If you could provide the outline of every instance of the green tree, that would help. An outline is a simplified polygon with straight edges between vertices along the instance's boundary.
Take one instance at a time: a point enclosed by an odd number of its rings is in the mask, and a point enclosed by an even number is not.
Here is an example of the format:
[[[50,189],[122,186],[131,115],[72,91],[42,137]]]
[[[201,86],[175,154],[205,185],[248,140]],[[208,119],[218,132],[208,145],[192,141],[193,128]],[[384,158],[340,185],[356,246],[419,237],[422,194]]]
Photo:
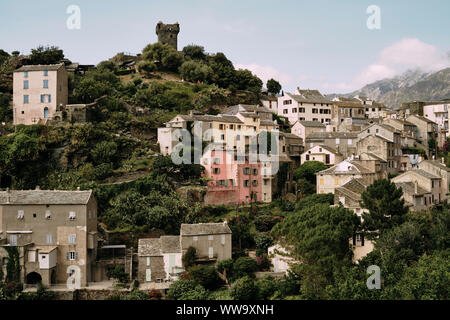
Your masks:
[[[319,161],[307,161],[295,169],[293,173],[295,181],[296,180],[301,179],[305,179],[311,183],[315,185],[316,183],[316,177],[315,173],[319,172],[328,168],[326,165]]]
[[[103,164],[113,162],[115,156],[118,151],[118,147],[116,143],[112,141],[100,141],[102,142],[97,143],[93,149],[92,148],[91,154],[95,164]]]
[[[197,252],[195,248],[191,246],[191,247],[188,248],[182,258],[183,267],[186,269],[194,265],[197,257]]]
[[[268,80],[266,84],[268,92],[274,95],[278,94],[281,90],[282,87],[281,87],[280,83],[272,78]]]
[[[42,65],[55,64],[59,63],[63,58],[64,60],[64,55],[63,50],[62,50],[55,46],[39,46],[38,48],[34,49],[31,50],[30,60],[32,65],[38,65],[38,64]]]
[[[296,204],[295,209],[298,211],[309,207],[314,205],[315,204],[321,203],[331,205],[335,204],[334,203],[334,196],[331,192],[327,194],[313,194],[299,200]]]
[[[400,225],[405,220],[405,216],[408,212],[408,208],[405,204],[404,198],[402,200],[403,193],[401,188],[397,188],[391,181],[384,179],[382,180],[377,180],[362,193],[362,207],[368,210],[369,212],[362,215],[364,221],[363,226],[364,230],[371,232],[380,233],[393,227]]]
[[[155,72],[157,69],[157,67],[155,63],[149,61],[143,60],[145,61],[140,61],[136,66],[137,71],[142,74],[146,77],[150,77],[152,72]]]
[[[255,259],[248,257],[239,257],[233,264],[233,269],[232,274],[234,279],[243,277],[245,276],[254,277],[254,272],[258,271],[258,265]]]
[[[216,271],[215,267],[211,266],[203,265],[199,265],[188,268],[189,273],[196,282],[201,285],[208,290],[213,290],[218,288],[222,283]]]
[[[204,60],[206,57],[204,51],[204,47],[202,46],[191,44],[192,45],[185,46],[182,51],[184,55],[185,59],[200,60]]]
[[[325,288],[332,280],[334,269],[345,264],[351,263],[352,253],[349,244],[349,240],[358,228],[360,221],[358,217],[353,211],[340,207],[331,207],[327,204],[316,204],[291,213],[280,223],[276,225],[272,231],[273,235],[278,238],[282,245],[289,248],[291,256],[302,263],[294,266],[296,273],[302,276],[303,292],[309,297],[317,297],[322,295]]]
[[[275,293],[277,286],[277,284],[274,278],[270,276],[267,276],[258,280],[256,283],[257,289],[258,287],[259,299],[265,300],[270,298]]]
[[[255,236],[255,240],[256,248],[257,252],[256,252],[258,256],[262,254],[267,253],[267,249],[274,244],[273,239],[269,234],[265,233],[259,233]]]
[[[235,282],[233,284],[231,288],[230,293],[231,297],[235,300],[256,300],[258,297],[258,288],[255,284],[252,278],[246,276],[239,279]]]
[[[233,84],[231,86],[232,89],[239,90],[246,90],[257,93],[260,93],[263,83],[261,79],[260,79],[256,76],[252,74],[252,72],[246,69],[244,70],[240,69],[235,71],[235,80]]]
[[[201,62],[194,61],[190,60],[192,61],[187,61],[182,64],[179,70],[180,74],[185,81],[196,82],[198,81],[203,82],[207,82],[212,78],[213,70],[209,66]]]

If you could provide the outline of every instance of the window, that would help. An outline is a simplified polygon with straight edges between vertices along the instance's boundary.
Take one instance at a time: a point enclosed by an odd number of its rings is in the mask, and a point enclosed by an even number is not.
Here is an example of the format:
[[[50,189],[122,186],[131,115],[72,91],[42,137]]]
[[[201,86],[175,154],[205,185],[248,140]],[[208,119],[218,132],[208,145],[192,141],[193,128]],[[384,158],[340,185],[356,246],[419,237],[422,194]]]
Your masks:
[[[46,69],[43,73],[44,76],[48,76],[48,72]]]
[[[17,244],[17,235],[11,235],[10,238],[10,245],[16,246]]]
[[[305,108],[299,108],[299,113],[305,113]]]
[[[45,218],[47,219],[51,219],[51,211],[47,210],[45,213]]]
[[[214,240],[214,236],[213,235],[209,235],[208,238],[209,242],[210,241]]]
[[[27,78],[28,78],[28,72],[24,72],[24,77]]]
[[[150,266],[150,257],[146,257],[146,265],[149,266]]]
[[[237,135],[236,138],[237,141],[240,141],[240,135]]]
[[[48,88],[48,80],[43,80],[43,88]]]
[[[283,112],[283,114],[288,114],[288,109],[284,109]]]
[[[220,174],[220,168],[213,168],[213,174]]]
[[[226,239],[225,235],[221,235],[221,244],[224,245],[225,245],[225,241]]]
[[[69,220],[75,220],[76,216],[76,213],[72,211],[69,213]]]
[[[24,95],[24,104],[28,104],[29,102],[29,95]]]
[[[243,171],[244,175],[249,175],[250,173],[250,168],[243,168]]]
[[[193,239],[193,241],[198,241],[198,236],[194,236]]]
[[[310,156],[308,155],[306,155],[306,161],[309,161],[310,160]]]
[[[51,95],[49,94],[42,94],[40,97],[41,104],[42,103],[51,103]]]
[[[67,252],[66,256],[67,260],[72,261],[73,261],[77,260],[78,254],[77,256],[77,252],[71,251],[69,252]]]
[[[297,113],[297,108],[293,108],[292,111],[292,113]]]
[[[209,258],[213,258],[213,254],[214,252],[213,247],[209,247],[208,254]]]
[[[52,234],[47,234],[46,237],[46,243],[48,244],[52,244],[53,242]]]
[[[317,108],[313,108],[312,111],[313,114],[317,114],[318,113],[318,109]]]
[[[19,210],[18,213],[17,219],[23,219],[24,217],[24,211],[23,210]]]
[[[76,234],[70,234],[69,237],[69,244],[75,244],[76,242]]]
[[[258,170],[257,169],[253,169],[253,175],[257,175],[258,174]]]
[[[340,144],[340,139],[338,138],[336,138],[335,143],[336,145]]]
[[[29,89],[29,81],[28,80],[24,80],[24,84],[23,88],[25,89]]]
[[[257,186],[258,185],[258,181],[257,180],[253,180],[253,186]]]
[[[244,180],[243,185],[244,183],[244,187],[248,187],[249,185],[249,180]]]
[[[352,139],[348,139],[348,145],[352,145]]]

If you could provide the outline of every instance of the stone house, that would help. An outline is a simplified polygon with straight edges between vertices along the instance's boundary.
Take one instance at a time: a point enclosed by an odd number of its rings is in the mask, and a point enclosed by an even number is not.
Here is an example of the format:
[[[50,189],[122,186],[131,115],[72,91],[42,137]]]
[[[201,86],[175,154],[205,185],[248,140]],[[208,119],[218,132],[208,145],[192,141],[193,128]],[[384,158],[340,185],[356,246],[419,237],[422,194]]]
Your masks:
[[[4,246],[17,246],[21,255],[21,280],[26,284],[35,284],[40,281],[46,286],[53,284],[66,283],[69,276],[68,269],[79,269],[81,286],[86,287],[87,283],[93,281],[96,267],[97,245],[97,203],[92,191],[48,191],[36,189],[23,191],[9,190],[0,192],[0,264],[4,264],[8,260],[2,259],[8,257]]]
[[[324,132],[326,131],[326,127],[325,125],[321,123],[316,121],[312,121],[298,120],[292,125],[291,129],[291,133],[296,135],[300,137],[302,139],[303,143],[309,135],[314,132]]]
[[[392,179],[392,182],[397,183],[411,183],[410,185],[415,187],[411,189],[412,196],[416,194],[421,194],[425,195],[422,202],[412,201],[413,197],[410,198],[410,204],[414,210],[421,210],[417,208],[425,207],[425,208],[442,202],[445,196],[442,192],[442,180],[441,176],[428,172],[422,169],[413,169],[406,172]],[[415,188],[420,187],[421,189]],[[427,196],[429,194],[432,196]]]
[[[373,183],[374,181],[383,177],[383,173],[376,172],[365,167],[357,160],[345,160],[332,167],[316,173],[317,185],[317,194],[330,193],[335,193],[335,189],[342,186],[351,180],[358,178],[364,180],[365,184],[369,185]]]
[[[357,151],[357,146],[358,134],[354,132],[313,132],[306,137],[305,145],[305,149],[311,148],[317,145],[322,145],[327,146],[332,148],[341,154],[346,158],[356,155]]]
[[[13,76],[13,115],[14,125],[22,124],[27,125],[37,124],[42,119],[52,118],[58,105],[67,105],[68,101],[68,77],[66,69],[63,63],[51,65],[25,65],[14,71]]]
[[[232,246],[231,231],[226,222],[218,223],[182,224],[179,236],[162,236],[159,238],[143,239],[139,239],[138,246],[138,272],[137,279],[142,284],[154,282],[170,282],[178,279],[179,273],[183,272],[182,257],[186,252],[189,247],[195,247],[197,254],[197,263],[215,263],[232,257]]]
[[[411,123],[417,126],[417,135],[416,139],[418,139],[420,143],[424,145],[426,148],[427,155],[429,155],[429,143],[433,138],[437,143],[438,135],[438,124],[422,116],[418,115],[410,115],[406,120]]]
[[[441,189],[440,191],[441,195],[441,199],[443,202],[447,202],[449,194],[450,174],[450,169],[445,164],[444,159],[442,159],[441,162],[437,160],[425,160],[418,163],[418,168],[433,174],[442,178]]]
[[[334,196],[334,205],[341,205],[355,212],[362,219],[362,214],[369,212],[365,209],[361,208],[361,196],[368,186],[367,182],[363,179],[357,179],[353,179],[340,187],[336,188]],[[374,245],[372,241],[365,238],[363,233],[355,233],[350,241],[353,252],[353,261],[355,262],[364,257],[374,249]]]
[[[413,182],[394,182],[397,188],[402,188],[403,196],[402,198],[405,200],[405,204],[409,207],[410,211],[418,211],[427,209],[433,205],[432,200],[432,193],[423,188],[419,186],[417,181]]]
[[[301,156],[301,163],[305,163],[307,161],[319,161],[327,165],[332,166],[338,163],[343,161],[344,159],[343,155],[338,152],[334,149],[328,146],[318,145],[305,151]]]

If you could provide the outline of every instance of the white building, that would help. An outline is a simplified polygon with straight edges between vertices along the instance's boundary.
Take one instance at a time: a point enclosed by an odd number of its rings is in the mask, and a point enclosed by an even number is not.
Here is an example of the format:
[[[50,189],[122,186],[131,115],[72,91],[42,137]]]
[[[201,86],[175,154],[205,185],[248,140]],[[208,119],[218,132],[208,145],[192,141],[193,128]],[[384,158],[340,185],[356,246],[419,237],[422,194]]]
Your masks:
[[[325,97],[317,90],[300,90],[298,87],[293,94],[289,93],[286,93],[282,96],[278,98],[278,114],[287,118],[292,126],[297,121],[316,121],[321,123],[328,124],[331,122],[331,114],[333,102]]]

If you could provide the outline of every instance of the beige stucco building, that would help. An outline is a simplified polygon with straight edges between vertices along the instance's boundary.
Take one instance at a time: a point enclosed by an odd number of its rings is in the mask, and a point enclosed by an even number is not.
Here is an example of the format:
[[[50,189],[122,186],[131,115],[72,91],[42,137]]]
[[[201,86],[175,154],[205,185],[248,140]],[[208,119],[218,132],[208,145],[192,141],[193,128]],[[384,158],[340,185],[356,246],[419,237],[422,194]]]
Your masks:
[[[328,146],[321,145],[317,145],[305,151],[301,156],[301,163],[305,163],[307,161],[319,161],[327,165],[331,166],[336,164],[344,160],[343,155],[338,152],[334,149]]]
[[[42,120],[52,118],[56,111],[58,105],[66,106],[68,102],[68,76],[64,64],[57,64],[55,65],[26,65],[14,71],[13,78],[13,117],[15,125],[22,124],[29,125],[38,123]]]
[[[97,254],[97,203],[92,191],[56,191],[30,190],[24,191],[8,190],[0,192],[0,258],[8,258],[5,246],[14,246],[18,248],[21,256],[21,280],[26,284],[34,284],[40,281],[45,285],[61,283],[66,283],[69,276],[68,272],[69,267],[80,269],[80,286],[86,286],[88,282],[93,281],[94,265]]]

